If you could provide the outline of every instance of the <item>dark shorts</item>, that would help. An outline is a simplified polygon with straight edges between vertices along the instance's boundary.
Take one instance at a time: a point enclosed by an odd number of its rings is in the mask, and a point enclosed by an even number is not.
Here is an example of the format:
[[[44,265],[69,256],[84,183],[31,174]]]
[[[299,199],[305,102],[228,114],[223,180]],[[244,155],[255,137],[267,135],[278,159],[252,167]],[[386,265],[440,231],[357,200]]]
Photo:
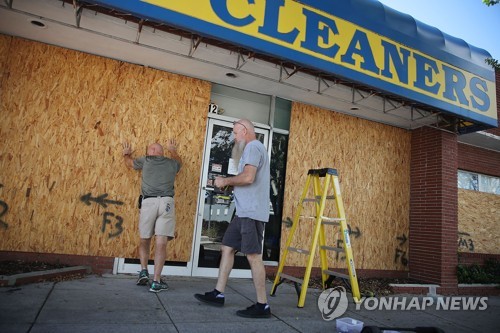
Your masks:
[[[242,218],[235,216],[227,228],[222,241],[223,245],[230,247],[240,252],[247,254],[262,254],[262,244],[264,232],[264,223],[250,218]]]

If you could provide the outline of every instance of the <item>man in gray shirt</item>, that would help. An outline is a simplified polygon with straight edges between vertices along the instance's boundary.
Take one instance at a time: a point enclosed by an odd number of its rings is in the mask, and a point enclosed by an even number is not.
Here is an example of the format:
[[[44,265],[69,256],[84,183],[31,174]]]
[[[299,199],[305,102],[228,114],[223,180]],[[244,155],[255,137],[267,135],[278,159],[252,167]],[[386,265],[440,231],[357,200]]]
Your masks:
[[[222,240],[221,257],[218,279],[215,289],[204,294],[195,294],[195,298],[203,302],[217,306],[224,306],[224,292],[228,278],[233,266],[235,252],[239,251],[246,254],[251,268],[253,280],[257,296],[257,302],[246,309],[237,311],[238,316],[253,318],[266,318],[271,317],[271,312],[268,304],[265,283],[265,269],[262,258],[262,244],[264,232],[264,225],[269,219],[270,168],[268,154],[263,144],[257,140],[253,124],[249,120],[244,119],[234,122],[233,131],[235,142],[235,149],[233,149],[233,158],[238,159],[239,155],[238,174],[232,177],[217,177],[214,184],[220,188],[234,185],[234,192],[236,208],[236,215],[229,225]],[[243,149],[241,155],[238,150]]]
[[[168,285],[160,279],[166,257],[166,248],[168,240],[174,239],[175,232],[174,180],[181,166],[181,159],[177,152],[175,140],[169,140],[167,149],[170,153],[171,158],[165,157],[163,147],[157,143],[150,144],[147,149],[147,155],[134,159],[132,155],[132,150],[129,143],[123,143],[123,149],[124,162],[127,167],[142,171],[141,196],[139,200],[140,213],[139,224],[140,241],[139,250],[141,269],[137,283],[139,285],[147,285],[149,281],[148,264],[152,236],[155,235],[154,277],[149,290],[156,293],[168,289]]]

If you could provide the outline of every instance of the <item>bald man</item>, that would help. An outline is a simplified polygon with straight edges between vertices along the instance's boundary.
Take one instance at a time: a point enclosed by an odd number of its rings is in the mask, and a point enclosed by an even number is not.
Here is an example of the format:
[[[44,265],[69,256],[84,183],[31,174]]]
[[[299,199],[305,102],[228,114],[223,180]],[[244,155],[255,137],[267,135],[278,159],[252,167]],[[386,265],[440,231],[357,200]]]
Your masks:
[[[182,160],[178,154],[175,140],[168,140],[167,147],[171,158],[165,157],[163,146],[157,143],[150,144],[147,148],[147,155],[137,158],[132,158],[132,149],[129,143],[123,143],[123,152],[124,162],[127,167],[142,171],[141,196],[139,200],[140,211],[139,222],[139,231],[140,237],[139,252],[141,269],[136,285],[148,285],[149,281],[148,263],[152,236],[155,235],[154,276],[149,291],[157,293],[168,289],[168,285],[161,279],[161,275],[166,257],[166,248],[168,240],[174,239],[175,232],[174,180],[181,167]]]
[[[195,298],[205,303],[216,306],[223,306],[225,301],[224,291],[234,263],[234,256],[237,251],[245,253],[251,268],[252,276],[256,294],[257,302],[246,309],[236,311],[237,316],[252,318],[271,318],[271,311],[267,301],[265,282],[265,269],[262,258],[262,247],[265,224],[269,219],[270,168],[268,154],[266,148],[256,137],[254,126],[248,119],[240,119],[233,124],[234,144],[232,156],[238,165],[238,174],[233,177],[217,177],[214,184],[219,188],[233,185],[236,209],[236,214],[227,229],[222,240],[221,253],[221,259],[217,283],[214,290],[201,294],[195,294]]]

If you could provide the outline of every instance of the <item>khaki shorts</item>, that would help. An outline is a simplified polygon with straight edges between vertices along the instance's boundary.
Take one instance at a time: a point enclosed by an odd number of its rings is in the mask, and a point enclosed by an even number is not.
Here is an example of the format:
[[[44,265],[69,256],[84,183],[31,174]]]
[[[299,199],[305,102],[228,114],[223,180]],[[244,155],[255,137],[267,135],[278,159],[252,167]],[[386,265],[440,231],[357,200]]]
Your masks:
[[[139,224],[139,228],[140,238],[147,239],[151,238],[154,235],[165,236],[173,238],[175,233],[175,210],[174,199],[171,197],[153,197],[151,198],[143,199],[140,211]]]

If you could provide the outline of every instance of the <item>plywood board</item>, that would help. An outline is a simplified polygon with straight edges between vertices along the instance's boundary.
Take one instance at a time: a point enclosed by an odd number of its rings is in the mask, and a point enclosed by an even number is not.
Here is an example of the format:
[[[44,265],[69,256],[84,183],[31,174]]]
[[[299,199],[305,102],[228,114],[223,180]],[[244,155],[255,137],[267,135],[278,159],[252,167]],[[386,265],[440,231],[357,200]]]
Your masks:
[[[458,192],[458,252],[475,253],[500,254],[500,196],[495,194],[459,189]]]
[[[6,225],[1,231],[0,250],[126,257],[138,257],[138,219],[137,198],[140,192],[140,172],[126,168],[123,163],[122,142],[129,141],[136,150],[134,156],[144,155],[147,144],[154,142],[165,144],[170,137],[178,141],[178,151],[183,159],[183,166],[176,181],[177,238],[169,243],[167,260],[188,261],[190,257],[204,138],[206,129],[207,106],[210,100],[210,84],[206,82],[126,63],[12,37],[1,37],[0,44],[3,77],[1,90],[0,157],[0,198],[9,208],[2,218]],[[103,195],[104,202],[91,201],[88,206],[81,198],[89,192],[93,199]]]
[[[390,126],[384,125],[299,103],[293,103],[291,122],[285,191],[284,218],[293,218],[300,195],[304,187],[308,170],[329,167],[338,170],[342,195],[348,223],[351,229],[351,239],[356,267],[366,269],[379,269],[406,270],[408,263],[409,197],[410,169],[410,132]],[[301,223],[292,246],[306,249],[310,246],[313,227],[311,223]],[[306,267],[305,255],[291,253],[285,265]],[[330,258],[333,267],[346,267],[344,256],[333,253]],[[342,245],[337,242],[337,233],[327,226],[327,244],[333,246]],[[324,216],[333,217],[337,214],[332,200]],[[282,247],[288,236],[289,227],[284,224],[282,238]],[[308,215],[315,216],[312,205]],[[319,266],[319,256],[316,255],[315,266]]]

